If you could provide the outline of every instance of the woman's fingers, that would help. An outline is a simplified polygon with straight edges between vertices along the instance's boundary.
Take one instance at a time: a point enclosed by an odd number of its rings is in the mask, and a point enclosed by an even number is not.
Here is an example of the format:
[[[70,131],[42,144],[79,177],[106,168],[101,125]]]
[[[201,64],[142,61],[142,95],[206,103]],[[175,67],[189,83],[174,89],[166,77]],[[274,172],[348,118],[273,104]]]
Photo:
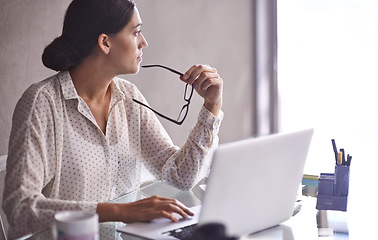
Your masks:
[[[165,201],[167,201],[170,203],[168,204],[162,204],[163,207],[167,207],[166,210],[167,211],[171,213],[176,213],[180,215],[185,218],[187,218],[194,215],[194,213],[192,212],[187,208],[179,201],[174,199],[169,199]]]
[[[179,221],[174,215],[174,213],[182,216],[183,218],[187,218],[194,215],[190,210],[185,207],[182,203],[174,199],[153,196],[153,197],[148,198],[131,203],[125,205],[124,213],[125,217],[124,222],[128,223],[142,221],[150,221],[157,218],[166,218],[172,221]]]
[[[217,73],[207,72],[202,72],[193,84],[194,88],[197,90],[207,90],[210,86],[215,84],[217,79],[219,79],[219,75]]]
[[[200,75],[205,72],[212,73],[217,73],[216,69],[214,68],[212,68],[208,65],[194,65],[183,75],[182,80],[191,85],[196,81],[197,81]]]
[[[166,198],[162,198],[154,196],[154,198],[157,198],[159,202],[155,202],[156,209],[158,213],[158,217],[168,218],[169,219],[173,221],[178,221],[178,219],[172,215],[174,213],[181,215],[184,218],[188,218],[189,216],[193,216],[194,214],[180,202],[178,200]]]
[[[216,91],[215,93],[213,90],[211,94],[213,94],[221,95],[222,85],[223,87],[223,81],[219,75],[216,69],[211,67],[208,65],[193,65],[180,79],[193,86],[200,95],[205,98],[207,93],[208,88],[215,85]]]
[[[166,204],[162,204],[162,206],[166,206],[166,205],[170,207],[174,210],[177,209],[179,211],[183,211],[185,214],[192,215],[194,214],[183,204],[179,201],[175,199],[161,197],[155,196],[150,197],[158,200],[162,202],[165,202]]]
[[[216,69],[211,67],[208,65],[193,65],[180,79],[185,82],[193,86],[196,90],[199,95],[204,98],[204,104],[207,109],[217,116],[220,111],[222,104],[223,85],[223,81],[219,74],[218,74]]]

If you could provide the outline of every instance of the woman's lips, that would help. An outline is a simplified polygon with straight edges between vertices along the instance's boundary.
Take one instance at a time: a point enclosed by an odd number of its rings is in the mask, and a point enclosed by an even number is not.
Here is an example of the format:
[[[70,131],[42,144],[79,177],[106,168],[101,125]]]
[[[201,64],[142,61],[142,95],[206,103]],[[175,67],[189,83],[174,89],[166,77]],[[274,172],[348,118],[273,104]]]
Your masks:
[[[142,61],[142,57],[143,53],[141,53],[137,58],[137,60]]]

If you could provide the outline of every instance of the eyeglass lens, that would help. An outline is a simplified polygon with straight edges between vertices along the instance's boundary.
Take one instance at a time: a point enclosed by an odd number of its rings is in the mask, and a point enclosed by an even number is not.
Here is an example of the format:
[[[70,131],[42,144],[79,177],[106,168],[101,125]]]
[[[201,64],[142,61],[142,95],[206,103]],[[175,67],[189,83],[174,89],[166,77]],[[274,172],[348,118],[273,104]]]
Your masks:
[[[191,86],[191,90],[189,91],[187,90],[188,88],[189,83],[188,85],[187,83],[185,87],[184,100],[189,102],[191,100],[193,93],[193,86]]]
[[[187,115],[189,109],[189,105],[187,104],[183,106],[181,110],[177,119],[178,122],[183,122],[185,119]]]

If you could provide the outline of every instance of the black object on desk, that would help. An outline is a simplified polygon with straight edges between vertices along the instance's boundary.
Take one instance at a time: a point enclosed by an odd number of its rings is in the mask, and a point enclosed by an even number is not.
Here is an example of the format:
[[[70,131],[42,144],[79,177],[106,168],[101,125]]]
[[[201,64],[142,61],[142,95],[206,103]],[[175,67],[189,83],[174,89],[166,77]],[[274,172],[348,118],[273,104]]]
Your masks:
[[[226,228],[223,224],[219,223],[209,223],[199,226],[196,224],[191,225],[181,228],[180,227],[180,231],[174,230],[167,232],[169,236],[176,237],[174,238],[185,240],[235,240],[238,238],[234,237],[227,237],[226,232]]]
[[[217,240],[235,240],[238,238],[234,237],[227,237],[226,234],[226,229],[224,225],[223,224],[215,223],[209,223],[198,227],[197,229],[191,237],[190,239],[193,240],[210,240],[208,239]]]

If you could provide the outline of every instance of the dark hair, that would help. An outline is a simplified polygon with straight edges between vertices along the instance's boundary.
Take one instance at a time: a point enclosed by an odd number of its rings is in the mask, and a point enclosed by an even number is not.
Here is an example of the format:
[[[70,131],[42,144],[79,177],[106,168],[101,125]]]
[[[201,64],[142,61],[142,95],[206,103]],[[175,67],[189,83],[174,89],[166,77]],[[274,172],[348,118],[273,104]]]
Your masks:
[[[135,3],[131,0],[73,0],[66,11],[63,28],[62,35],[58,37],[43,50],[42,61],[45,66],[56,71],[64,71],[76,66],[92,52],[97,43],[98,36],[103,33],[108,34],[117,34],[130,20],[134,11]]]

